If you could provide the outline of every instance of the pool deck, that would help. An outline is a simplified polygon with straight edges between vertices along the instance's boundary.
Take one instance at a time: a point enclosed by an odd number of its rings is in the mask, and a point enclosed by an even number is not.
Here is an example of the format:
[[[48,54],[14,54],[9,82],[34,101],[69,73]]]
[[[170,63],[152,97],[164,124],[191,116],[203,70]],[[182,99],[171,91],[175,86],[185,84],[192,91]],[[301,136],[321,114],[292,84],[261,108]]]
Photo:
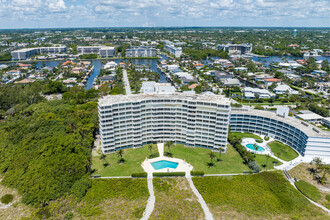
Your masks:
[[[143,169],[148,173],[148,177],[152,177],[152,173],[155,172],[185,172],[186,174],[186,176],[190,176],[190,171],[193,170],[193,166],[192,166],[183,160],[176,158],[174,158],[163,156],[164,152],[164,143],[158,143],[157,145],[159,153],[160,156],[156,158],[148,159],[145,160],[142,164]],[[166,168],[155,170],[151,164],[152,163],[158,161],[162,161],[160,160],[165,160],[178,163],[178,164],[177,168],[173,169],[174,168]]]
[[[262,136],[263,142],[261,143],[255,142],[257,141],[253,138],[243,138],[241,143],[247,150],[257,154],[262,154],[267,155],[267,154],[271,155],[272,154],[271,149],[266,145],[269,143],[273,141],[275,139],[271,138],[268,141],[264,140],[264,136]],[[248,144],[256,144],[266,150],[263,151],[259,151],[253,150],[245,146]]]

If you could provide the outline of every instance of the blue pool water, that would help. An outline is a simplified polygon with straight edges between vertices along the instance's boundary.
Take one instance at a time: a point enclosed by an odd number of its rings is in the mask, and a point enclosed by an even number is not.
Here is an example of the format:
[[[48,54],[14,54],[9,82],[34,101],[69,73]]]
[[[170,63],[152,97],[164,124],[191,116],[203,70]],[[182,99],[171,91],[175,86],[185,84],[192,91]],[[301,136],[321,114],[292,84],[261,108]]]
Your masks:
[[[151,164],[155,170],[157,170],[165,168],[171,168],[176,169],[178,165],[178,163],[164,160],[160,160],[162,161],[159,161],[151,163]]]
[[[246,147],[252,150],[256,150],[253,144],[247,144]],[[257,145],[258,146],[258,150],[256,151],[261,152],[265,151],[265,149]]]

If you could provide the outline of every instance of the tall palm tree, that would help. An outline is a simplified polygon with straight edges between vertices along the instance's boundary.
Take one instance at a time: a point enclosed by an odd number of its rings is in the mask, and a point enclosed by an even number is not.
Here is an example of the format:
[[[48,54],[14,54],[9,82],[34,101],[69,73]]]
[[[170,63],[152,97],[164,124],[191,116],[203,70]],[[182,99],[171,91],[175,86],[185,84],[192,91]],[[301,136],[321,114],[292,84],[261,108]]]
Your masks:
[[[218,162],[222,161],[221,160],[221,155],[224,151],[224,149],[223,148],[219,148],[219,158]]]
[[[211,160],[211,164],[213,164],[213,160],[216,156],[213,152],[212,150],[209,154],[209,156]]]
[[[124,153],[122,149],[121,149],[117,151],[117,155],[121,157],[122,159],[123,157],[123,155]]]
[[[153,147],[150,143],[148,146],[148,150],[149,148],[151,155],[152,153],[152,149]]]
[[[173,142],[171,141],[169,141],[165,143],[165,147],[167,147],[169,152],[170,152],[170,148],[173,146]]]

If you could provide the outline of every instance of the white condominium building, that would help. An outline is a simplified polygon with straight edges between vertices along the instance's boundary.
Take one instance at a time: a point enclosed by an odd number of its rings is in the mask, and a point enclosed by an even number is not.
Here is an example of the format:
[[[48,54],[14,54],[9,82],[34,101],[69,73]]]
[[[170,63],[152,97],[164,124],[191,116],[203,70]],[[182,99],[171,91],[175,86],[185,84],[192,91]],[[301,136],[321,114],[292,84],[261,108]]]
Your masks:
[[[99,54],[101,58],[102,57],[113,57],[115,52],[115,47],[102,46],[102,45],[100,46],[78,46],[77,49],[78,53],[81,54]]]
[[[109,153],[123,148],[136,147],[151,143],[171,141],[188,146],[194,146],[215,149],[221,148],[226,149],[230,110],[230,101],[222,96],[210,95],[194,95],[179,93],[173,93],[171,94],[149,94],[121,95],[107,96],[100,100],[98,108],[99,112],[100,130],[103,153]]]
[[[139,47],[131,47],[131,48],[126,50],[126,57],[155,57],[156,55],[156,49],[153,47],[141,46]]]

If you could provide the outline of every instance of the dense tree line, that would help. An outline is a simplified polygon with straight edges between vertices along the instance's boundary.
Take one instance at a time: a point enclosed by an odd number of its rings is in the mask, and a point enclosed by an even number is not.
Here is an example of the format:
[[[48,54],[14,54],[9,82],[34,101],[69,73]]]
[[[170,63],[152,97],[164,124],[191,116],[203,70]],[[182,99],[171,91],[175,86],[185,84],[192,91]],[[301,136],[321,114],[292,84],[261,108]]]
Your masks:
[[[329,111],[328,109],[321,107],[316,104],[310,104],[309,106],[309,110],[314,112],[324,117],[328,117],[330,116]]]
[[[54,92],[62,92],[62,86],[56,83],[52,85],[44,85],[39,82],[27,85],[6,85],[0,87],[0,110],[5,117],[0,122],[0,172],[3,176],[2,184],[16,188],[23,196],[22,201],[27,204],[37,205],[42,204],[44,205],[68,193],[80,197],[85,193],[89,185],[85,183],[85,176],[90,173],[90,162],[91,148],[98,125],[97,102],[91,101],[98,97],[98,92],[93,89],[86,91],[81,87],[72,87],[63,94],[63,100],[47,101],[43,96],[43,90]]]
[[[207,57],[216,56],[221,58],[228,59],[229,57],[228,53],[225,51],[221,51],[210,49],[203,49],[205,50],[199,49],[187,49],[183,51],[184,53],[184,54],[188,55],[191,59],[196,60],[206,59]]]
[[[0,61],[10,61],[12,57],[11,54],[12,53],[7,52],[9,53],[0,54]]]

